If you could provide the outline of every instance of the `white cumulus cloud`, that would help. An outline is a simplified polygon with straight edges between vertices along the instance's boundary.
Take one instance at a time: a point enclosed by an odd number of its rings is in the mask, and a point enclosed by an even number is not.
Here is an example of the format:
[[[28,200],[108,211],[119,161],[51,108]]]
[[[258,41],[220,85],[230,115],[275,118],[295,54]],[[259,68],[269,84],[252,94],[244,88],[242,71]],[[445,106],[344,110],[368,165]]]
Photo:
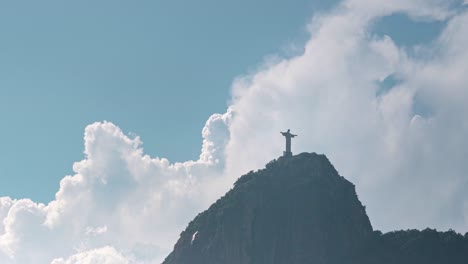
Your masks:
[[[143,153],[140,139],[127,137],[115,124],[107,122],[90,124],[86,129],[84,138],[86,159],[74,164],[73,168],[76,174],[62,179],[55,200],[46,205],[35,203],[30,200],[13,200],[3,197],[0,201],[0,214],[3,223],[0,235],[0,263],[50,263],[54,258],[56,263],[118,263],[113,260],[126,258],[151,263],[160,263],[190,219],[222,194],[230,182],[222,176],[223,166],[221,161],[224,154],[224,145],[229,139],[227,128],[230,114],[221,115],[216,114],[208,120],[203,131],[204,138],[202,151],[199,160],[172,164],[164,158],[151,158]]]
[[[466,71],[468,67],[467,12],[462,10],[455,12],[449,9],[449,1],[376,1],[352,0],[346,2],[332,14],[316,18],[311,26],[311,36],[302,55],[284,60],[250,76],[239,78],[234,87],[234,102],[232,106],[235,116],[230,125],[231,139],[226,152],[228,170],[238,173],[263,166],[274,153],[281,153],[282,144],[269,144],[278,140],[278,131],[290,128],[300,136],[293,143],[296,151],[315,151],[327,154],[340,172],[356,184],[361,200],[366,204],[374,226],[383,229],[438,227],[443,229],[454,228],[460,231],[468,231],[466,212],[467,196],[464,191],[468,185],[468,167],[463,160],[467,156],[468,142],[464,137],[467,133],[468,95]],[[436,20],[447,19],[447,26],[435,43],[424,45],[411,53],[394,43],[390,36],[380,36],[372,32],[374,23],[381,17],[395,12],[404,13],[410,17]],[[399,80],[395,86],[382,92],[381,82],[390,76]]]
[[[66,260],[62,259],[57,259],[53,260],[51,264],[128,264],[130,261],[123,256],[112,247],[104,247],[102,248],[96,249],[76,254],[70,257]]]

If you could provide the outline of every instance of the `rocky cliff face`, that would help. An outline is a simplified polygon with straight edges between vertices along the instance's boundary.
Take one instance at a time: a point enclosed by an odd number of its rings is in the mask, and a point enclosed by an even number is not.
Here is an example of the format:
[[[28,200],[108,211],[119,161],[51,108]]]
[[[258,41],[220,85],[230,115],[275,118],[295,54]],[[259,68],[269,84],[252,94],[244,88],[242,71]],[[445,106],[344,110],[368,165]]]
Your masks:
[[[269,163],[265,169],[249,173],[241,177],[230,191],[207,210],[196,217],[182,233],[173,251],[165,260],[163,264],[236,264],[333,263],[342,264],[355,257],[373,236],[373,230],[364,208],[357,198],[354,185],[339,175],[324,155],[304,153],[290,158],[280,158]]]
[[[305,153],[288,158],[280,158],[267,164],[265,169],[249,173],[239,178],[233,189],[215,203],[206,211],[198,215],[182,233],[172,252],[162,264],[331,264],[468,264],[468,233],[463,236],[452,231],[444,232],[428,229],[421,231],[416,230],[398,231],[385,234],[373,230],[364,208],[358,199],[353,184],[340,176],[324,155]]]

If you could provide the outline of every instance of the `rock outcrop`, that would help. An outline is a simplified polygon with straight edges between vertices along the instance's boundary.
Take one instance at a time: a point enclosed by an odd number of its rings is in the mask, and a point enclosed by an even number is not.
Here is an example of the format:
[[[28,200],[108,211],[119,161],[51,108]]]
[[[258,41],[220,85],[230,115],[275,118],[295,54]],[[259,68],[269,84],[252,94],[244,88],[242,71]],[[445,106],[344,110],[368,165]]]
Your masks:
[[[173,251],[166,259],[164,264],[241,264],[332,263],[341,264],[354,257],[373,235],[372,227],[363,207],[356,194],[354,185],[338,174],[334,167],[324,155],[305,153],[287,158],[280,158],[267,164],[265,169],[249,173],[239,178],[233,189],[215,203],[206,211],[198,215],[182,233]]]
[[[429,229],[421,231],[416,230],[398,231],[383,234],[379,231],[374,231],[363,206],[358,199],[354,185],[338,174],[336,170],[324,155],[304,153],[291,157],[282,157],[267,164],[265,169],[249,173],[238,179],[233,188],[207,210],[196,217],[182,233],[172,252],[162,264],[464,264],[468,263],[468,233],[463,236],[453,231],[441,232]]]

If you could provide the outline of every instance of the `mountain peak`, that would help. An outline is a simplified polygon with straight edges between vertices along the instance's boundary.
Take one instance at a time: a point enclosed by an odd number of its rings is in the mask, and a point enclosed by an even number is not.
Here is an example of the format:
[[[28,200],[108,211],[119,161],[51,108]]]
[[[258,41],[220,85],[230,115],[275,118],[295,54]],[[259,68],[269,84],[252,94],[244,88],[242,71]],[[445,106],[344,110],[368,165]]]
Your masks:
[[[222,263],[226,264],[253,263],[257,264],[294,263],[323,263],[333,255],[328,263],[339,263],[351,257],[372,235],[372,228],[364,208],[357,198],[354,185],[339,175],[326,156],[313,153],[302,153],[294,156],[281,157],[268,163],[265,168],[255,172],[251,171],[238,179],[231,190],[208,209],[196,217],[182,234],[173,251],[165,260],[164,264],[178,264],[184,263],[199,264]],[[340,250],[336,251],[337,246]]]
[[[182,233],[172,252],[162,264],[316,264],[435,264],[446,263],[455,264],[468,263],[468,233],[463,236],[452,231],[444,232],[428,229],[422,231],[412,230],[390,232],[386,234],[373,230],[364,207],[358,199],[354,185],[338,174],[326,156],[313,153],[303,153],[294,156],[286,155],[268,163],[264,169],[249,172],[238,179],[233,188],[206,210],[197,216]]]

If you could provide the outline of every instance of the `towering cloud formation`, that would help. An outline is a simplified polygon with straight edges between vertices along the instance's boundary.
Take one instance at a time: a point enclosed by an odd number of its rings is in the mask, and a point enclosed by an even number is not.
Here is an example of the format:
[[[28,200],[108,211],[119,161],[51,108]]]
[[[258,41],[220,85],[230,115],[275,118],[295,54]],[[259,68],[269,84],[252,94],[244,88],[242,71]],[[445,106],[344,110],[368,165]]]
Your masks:
[[[272,153],[279,153],[282,146],[267,143],[278,139],[278,130],[288,127],[295,128],[299,136],[296,141],[299,151],[315,150],[327,154],[342,173],[357,184],[359,193],[367,207],[375,227],[385,229],[433,226],[446,229],[452,227],[462,231],[467,230],[466,207],[467,166],[463,160],[467,153],[468,142],[464,137],[467,131],[467,122],[468,78],[463,73],[467,68],[467,11],[449,9],[449,2],[429,1],[402,1],[383,3],[376,1],[347,1],[331,15],[317,18],[311,26],[311,38],[301,56],[282,61],[248,78],[241,79],[234,87],[235,101],[232,107],[236,114],[230,127],[232,137],[227,150],[227,166],[239,172],[264,164]],[[416,19],[448,19],[446,30],[431,44],[410,49],[398,47],[389,36],[378,36],[371,31],[377,18],[401,11]],[[381,83],[390,78],[398,80],[393,87],[383,87]]]
[[[89,125],[86,129],[84,138],[86,159],[74,164],[75,175],[62,178],[55,200],[46,205],[35,203],[29,200],[12,200],[8,198],[1,198],[0,216],[4,219],[1,227],[0,246],[1,252],[0,263],[47,263],[55,259],[55,263],[104,263],[102,259],[109,259],[107,263],[125,263],[131,259],[156,264],[170,248],[170,244],[176,239],[180,231],[199,210],[221,194],[225,188],[213,189],[211,185],[223,186],[227,182],[222,175],[224,146],[218,144],[223,142],[219,137],[229,138],[226,125],[229,119],[229,114],[212,116],[207,122],[203,132],[204,139],[202,152],[198,161],[171,164],[165,159],[157,158],[153,159],[143,154],[140,138],[130,138],[112,123],[106,122]],[[71,256],[68,260],[62,258]]]
[[[0,198],[0,263],[159,263],[172,246],[179,233],[191,218],[228,189],[237,176],[262,165],[281,154],[283,147],[279,131],[290,128],[299,135],[294,142],[293,151],[315,151],[327,154],[340,172],[354,183],[375,227],[385,230],[429,226],[444,229],[468,230],[468,163],[464,160],[468,155],[468,88],[468,13],[458,1],[435,0],[389,1],[348,0],[329,13],[315,17],[309,28],[311,36],[300,56],[276,61],[249,76],[238,78],[233,85],[233,103],[225,115],[215,114],[209,118],[203,131],[204,140],[199,160],[172,164],[164,158],[154,158],[144,155],[140,139],[127,137],[118,127],[108,122],[90,124],[85,131],[85,159],[74,164],[75,175],[63,177],[54,201],[46,205],[27,200]],[[416,47],[398,47],[389,36],[380,36],[373,32],[373,25],[379,18],[401,12],[416,20],[444,20],[448,24],[442,33],[433,43]],[[381,85],[389,79],[398,80],[390,87]]]

